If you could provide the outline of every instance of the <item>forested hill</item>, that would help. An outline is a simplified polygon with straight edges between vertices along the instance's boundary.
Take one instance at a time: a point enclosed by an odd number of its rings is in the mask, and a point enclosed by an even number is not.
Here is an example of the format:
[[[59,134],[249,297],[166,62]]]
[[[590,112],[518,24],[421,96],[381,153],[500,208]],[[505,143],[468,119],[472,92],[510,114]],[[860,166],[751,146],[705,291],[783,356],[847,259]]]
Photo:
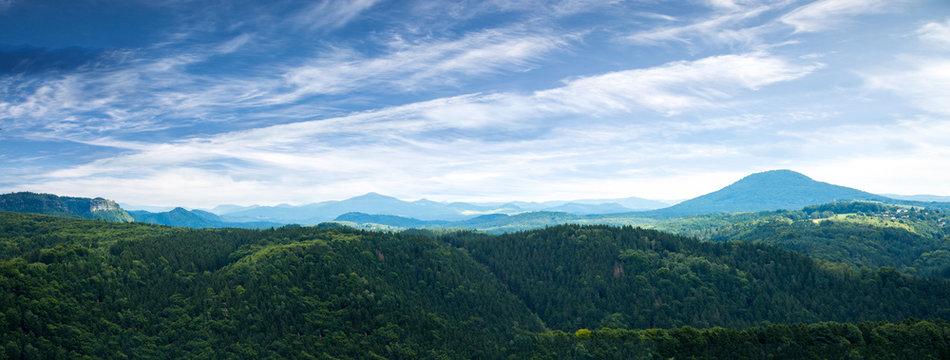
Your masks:
[[[774,170],[750,175],[720,190],[682,202],[670,207],[654,211],[656,213],[668,215],[688,215],[729,212],[742,212],[785,209],[790,210],[799,209],[807,206],[841,201],[856,200],[894,201],[892,199],[851,188],[816,181],[802,174],[788,170]]]
[[[825,266],[803,255],[770,246],[740,242],[719,243],[703,242],[656,231],[625,227],[565,225],[540,230],[493,236],[470,233],[447,235],[446,240],[468,250],[476,260],[484,263],[550,327],[556,329],[619,327],[647,328],[689,325],[696,327],[724,326],[739,327],[768,323],[832,321],[897,320],[909,317],[950,317],[950,282],[942,279],[923,279],[902,275],[893,268],[883,268],[875,272]]]
[[[29,192],[17,192],[19,193],[0,194],[0,211],[35,213],[68,217],[103,220],[115,222],[130,222],[134,219],[114,201],[101,198],[84,198],[60,196],[49,194],[41,194]]]
[[[842,202],[807,207],[799,211],[764,212],[720,227],[705,225],[699,222],[691,227],[702,229],[707,239],[714,241],[744,241],[766,243],[805,254],[818,259],[860,267],[878,268],[884,266],[894,267],[904,272],[924,276],[950,277],[950,216],[947,212],[916,207],[896,206],[865,202]]]
[[[0,320],[3,358],[247,358],[502,358],[505,346],[517,333],[543,331],[542,323],[486,269],[472,260],[466,253],[429,237],[349,230],[290,227],[262,231],[237,229],[197,230],[141,224],[109,224],[30,214],[0,212],[0,241],[6,248],[0,261]]]
[[[869,344],[898,344],[886,354],[913,348],[931,355],[950,337],[944,319],[950,316],[950,282],[912,277],[887,268],[874,272],[827,268],[802,255],[770,246],[745,243],[706,243],[654,231],[600,226],[563,226],[499,236],[467,232],[433,235],[421,230],[402,233],[368,232],[336,227],[321,228],[290,226],[266,230],[177,228],[137,223],[114,223],[0,211],[0,358],[392,358],[589,358],[611,346],[632,347],[645,358],[696,357],[705,335],[684,330],[604,333],[604,348],[580,328],[741,327],[771,323],[881,321],[900,321],[909,317],[936,320],[921,325],[915,320],[876,337],[880,323],[861,328],[824,326],[809,330],[777,329],[762,339],[817,339],[784,346],[786,350],[819,352],[842,339],[863,340],[854,351],[878,351]],[[912,345],[893,332],[920,326],[937,332]],[[744,335],[726,339],[711,333],[709,341],[737,347]],[[576,339],[546,333],[550,330],[576,333]]]
[[[198,210],[189,210],[179,207],[166,212],[128,211],[135,221],[156,224],[196,228],[222,228],[226,227],[247,228],[259,228],[278,227],[285,224],[261,221],[253,222],[231,222],[223,220],[220,216],[209,212]]]

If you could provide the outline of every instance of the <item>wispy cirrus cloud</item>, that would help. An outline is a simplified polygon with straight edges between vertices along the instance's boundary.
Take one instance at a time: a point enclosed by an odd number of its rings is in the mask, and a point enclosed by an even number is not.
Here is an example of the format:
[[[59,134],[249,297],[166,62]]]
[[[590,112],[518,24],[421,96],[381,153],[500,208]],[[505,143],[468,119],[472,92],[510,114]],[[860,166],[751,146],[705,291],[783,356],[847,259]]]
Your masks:
[[[151,131],[215,121],[253,121],[260,116],[293,119],[321,117],[327,110],[302,99],[307,97],[362,92],[420,91],[436,87],[453,86],[481,75],[530,70],[534,62],[568,45],[569,36],[529,33],[518,30],[488,30],[456,39],[429,40],[415,43],[395,42],[390,44],[389,51],[378,56],[368,57],[352,50],[342,50],[331,56],[322,55],[294,66],[264,68],[249,75],[237,73],[222,77],[193,73],[188,69],[212,58],[236,53],[251,40],[253,35],[243,34],[223,42],[197,47],[190,51],[176,51],[174,55],[154,58],[125,54],[122,65],[47,78],[7,78],[7,89],[16,93],[0,100],[0,120],[9,129],[43,127],[32,132],[36,136],[68,138],[102,136],[112,130],[127,132]],[[242,114],[240,119],[229,115],[237,112]]]
[[[291,68],[283,76],[285,83],[294,90],[276,97],[275,101],[291,101],[304,96],[319,94],[336,94],[359,89],[377,89],[382,87],[388,90],[414,91],[426,88],[456,84],[462,78],[505,71],[522,71],[530,69],[534,61],[556,50],[566,47],[571,36],[531,33],[515,30],[489,30],[468,35],[456,40],[423,41],[418,43],[406,44],[398,41],[393,44],[390,52],[382,56],[367,58],[343,50],[337,57],[317,59],[311,63]]]
[[[812,68],[765,54],[714,57],[567,81],[564,86],[527,95],[511,93],[479,94],[439,99],[339,117],[258,128],[181,141],[157,144],[104,141],[100,144],[126,148],[133,152],[38,176],[34,183],[68,192],[95,191],[88,179],[115,179],[109,183],[135,184],[117,189],[127,201],[137,201],[147,194],[168,190],[168,201],[185,201],[186,194],[150,182],[170,178],[190,189],[209,189],[208,179],[218,179],[216,190],[230,195],[245,194],[247,203],[267,192],[272,200],[295,202],[355,195],[368,189],[403,196],[422,190],[445,193],[471,186],[470,191],[482,191],[480,195],[502,197],[501,192],[520,191],[531,197],[568,191],[567,187],[544,185],[545,178],[559,174],[568,182],[617,183],[623,174],[610,174],[632,166],[660,166],[664,161],[697,162],[712,157],[744,157],[741,151],[720,145],[696,143],[672,146],[664,140],[684,133],[748,126],[748,121],[720,121],[697,127],[660,128],[625,119],[632,112],[684,113],[716,105],[712,101],[728,99],[731,95],[808,75]],[[582,128],[554,126],[556,119],[593,111],[601,118]],[[273,189],[287,189],[286,198],[274,199]],[[204,195],[208,207],[222,199]],[[477,189],[488,183],[500,193]],[[664,136],[652,138],[661,128]],[[665,103],[667,97],[677,101]]]
[[[887,6],[892,5],[901,1],[873,0],[819,0],[793,10],[781,17],[779,21],[793,27],[796,32],[815,32],[832,28],[849,17],[856,15],[883,11]]]
[[[323,0],[314,4],[301,11],[293,20],[297,25],[312,29],[333,29],[340,28],[377,3],[380,0]]]
[[[659,67],[642,70],[629,70],[573,80],[561,88],[538,92],[537,97],[545,99],[551,99],[553,103],[562,104],[573,111],[592,114],[617,111],[629,111],[637,106],[669,115],[698,108],[723,106],[735,89],[755,89],[772,83],[791,80],[804,76],[817,68],[818,64],[804,65],[794,64],[780,58],[760,53],[749,54],[716,56],[689,62],[676,62]]]

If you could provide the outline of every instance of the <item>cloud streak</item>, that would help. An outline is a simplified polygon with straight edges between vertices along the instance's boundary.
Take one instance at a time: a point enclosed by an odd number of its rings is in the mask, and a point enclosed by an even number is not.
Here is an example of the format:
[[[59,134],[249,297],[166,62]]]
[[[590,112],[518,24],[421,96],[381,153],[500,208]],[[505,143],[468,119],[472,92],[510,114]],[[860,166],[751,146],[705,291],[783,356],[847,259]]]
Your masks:
[[[353,20],[359,15],[377,3],[380,0],[324,0],[315,3],[302,11],[294,20],[298,25],[312,29],[336,29],[342,27]]]
[[[337,94],[360,89],[383,87],[387,89],[401,91],[415,91],[431,87],[457,84],[460,78],[505,71],[523,71],[529,69],[534,61],[551,52],[566,46],[567,42],[564,37],[539,34],[526,34],[518,31],[490,30],[468,35],[458,40],[440,41],[428,41],[416,44],[394,43],[390,53],[384,56],[366,59],[345,51],[333,58],[322,59],[288,70],[284,76],[285,83],[295,89],[287,94],[279,96],[273,101],[285,102],[316,94]]]
[[[467,186],[494,184],[505,192],[520,191],[538,196],[542,192],[567,190],[541,185],[547,176],[565,176],[575,182],[616,178],[604,169],[658,163],[668,158],[683,162],[710,157],[742,157],[729,148],[697,144],[674,147],[649,139],[651,125],[615,123],[626,114],[638,112],[682,113],[713,106],[713,100],[728,99],[731,93],[748,91],[807,75],[813,68],[764,54],[749,54],[716,57],[570,80],[564,86],[527,95],[508,93],[473,95],[433,100],[335,118],[294,123],[163,144],[111,143],[137,152],[52,172],[35,180],[45,187],[76,191],[89,184],[82,179],[127,179],[137,187],[124,189],[123,197],[137,201],[164,188],[143,187],[145,179],[174,177],[191,189],[206,189],[205,179],[223,179],[219,188],[253,197],[270,189],[287,189],[289,197],[278,200],[292,202],[360,193],[352,187],[359,185],[392,194],[403,195],[428,189],[444,193]],[[597,107],[603,124],[591,123],[588,129],[565,131],[550,124],[552,119],[590,112]],[[639,143],[629,143],[631,132],[644,135]],[[713,127],[746,126],[744,122],[719,124]],[[169,200],[184,200],[181,195],[165,194]],[[629,132],[615,132],[618,128],[630,128]],[[306,196],[299,193],[303,189],[313,192]],[[359,184],[352,184],[354,178],[362,179]],[[694,131],[682,126],[679,131]]]
[[[856,15],[883,11],[886,6],[891,5],[896,2],[881,0],[819,0],[796,9],[781,17],[779,21],[793,27],[795,32],[817,32],[832,28],[848,17]]]

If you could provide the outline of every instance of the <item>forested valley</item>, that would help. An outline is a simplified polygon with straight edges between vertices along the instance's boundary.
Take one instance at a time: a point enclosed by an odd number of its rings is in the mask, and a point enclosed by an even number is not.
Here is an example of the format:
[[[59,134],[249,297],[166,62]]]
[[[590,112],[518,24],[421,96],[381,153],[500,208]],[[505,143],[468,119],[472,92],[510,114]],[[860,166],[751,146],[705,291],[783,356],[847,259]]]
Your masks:
[[[16,359],[52,358],[226,358],[407,359],[502,358],[519,359],[816,358],[945,358],[950,355],[950,281],[935,276],[919,277],[889,266],[872,267],[820,260],[768,244],[739,241],[706,241],[632,227],[566,225],[502,235],[452,230],[362,231],[330,224],[313,227],[287,226],[264,230],[179,228],[137,223],[119,223],[0,211],[0,332],[0,357]]]

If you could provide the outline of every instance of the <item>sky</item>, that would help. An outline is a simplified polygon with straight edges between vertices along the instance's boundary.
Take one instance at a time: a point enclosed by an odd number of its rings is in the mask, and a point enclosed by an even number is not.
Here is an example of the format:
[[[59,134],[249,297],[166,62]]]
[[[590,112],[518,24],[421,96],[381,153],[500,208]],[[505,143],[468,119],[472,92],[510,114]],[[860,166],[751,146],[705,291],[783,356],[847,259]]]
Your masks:
[[[752,173],[775,169],[793,169],[814,179],[876,193],[950,195],[950,2],[943,0],[709,0],[679,1],[565,0],[561,1],[253,0],[0,0],[0,192],[28,191],[112,199],[124,203],[160,206],[212,207],[221,204],[303,204],[376,192],[404,199],[447,201],[532,201],[630,197],[684,199],[714,191]]]

